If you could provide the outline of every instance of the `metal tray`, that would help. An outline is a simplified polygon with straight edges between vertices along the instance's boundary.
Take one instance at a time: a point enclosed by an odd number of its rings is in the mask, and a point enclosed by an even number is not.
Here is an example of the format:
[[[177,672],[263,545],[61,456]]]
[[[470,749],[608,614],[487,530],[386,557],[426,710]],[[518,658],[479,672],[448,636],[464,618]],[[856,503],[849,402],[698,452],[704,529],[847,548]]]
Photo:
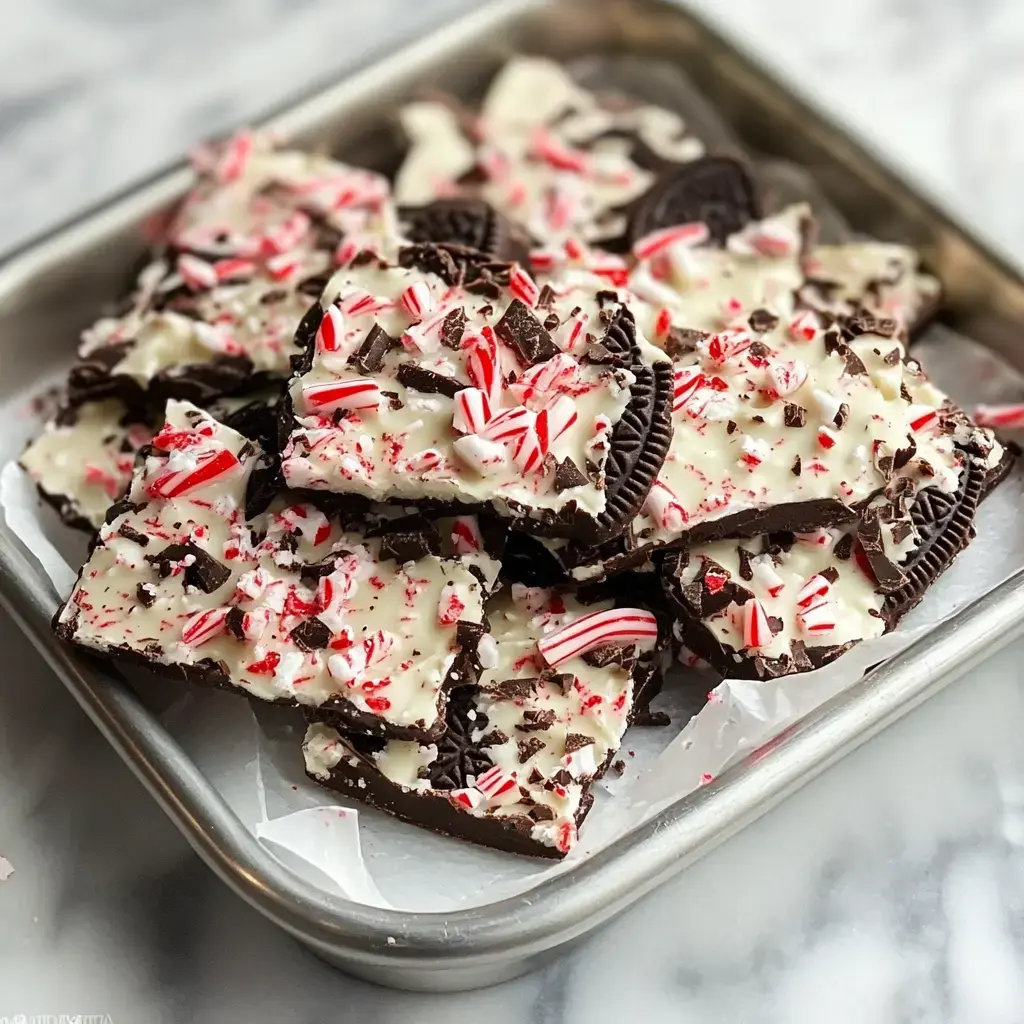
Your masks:
[[[1015,576],[760,751],[574,870],[515,898],[447,915],[369,909],[323,893],[281,865],[258,844],[168,733],[124,683],[55,641],[48,626],[58,601],[29,553],[0,523],[0,599],[61,679],[209,866],[244,899],[331,963],[377,983],[416,990],[461,990],[509,979],[552,958],[701,856],[983,658],[1024,631],[1024,572]],[[749,59],[689,14],[660,0],[501,0],[305,99],[266,122],[288,140],[325,146],[386,170],[398,156],[384,116],[421,83],[429,82],[471,97],[511,50],[520,49],[568,59],[599,52],[620,52],[678,62],[752,147],[809,168],[833,203],[863,232],[918,245],[947,288],[943,316],[957,329],[1022,364],[1018,341],[1024,331],[1024,282],[1002,260]],[[169,171],[19,252],[0,265],[0,402],[30,390],[69,361],[76,333],[93,318],[99,305],[123,292],[142,249],[139,226],[183,193],[191,174],[183,168]]]

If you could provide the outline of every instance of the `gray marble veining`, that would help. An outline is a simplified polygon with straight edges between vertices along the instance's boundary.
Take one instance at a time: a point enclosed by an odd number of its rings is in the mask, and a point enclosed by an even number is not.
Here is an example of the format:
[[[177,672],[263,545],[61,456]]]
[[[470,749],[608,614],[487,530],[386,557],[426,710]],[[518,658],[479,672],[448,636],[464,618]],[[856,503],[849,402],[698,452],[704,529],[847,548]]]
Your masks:
[[[108,1014],[114,1022],[375,1021],[599,1022],[639,1018],[653,1022],[1018,1024],[1024,1017],[1024,802],[1022,643],[999,655],[616,922],[588,945],[539,974],[487,991],[438,998],[384,992],[327,969],[234,897],[202,865],[5,618],[0,626],[0,852],[16,870],[0,887],[0,1023],[35,1014]],[[468,4],[460,1],[232,0],[170,4],[123,0],[0,0],[0,248],[6,248],[174,158],[198,138],[238,122],[396,37],[412,35]],[[1023,262],[1024,205],[1018,192],[1024,166],[1024,8],[1010,0],[854,0],[837,6],[802,0],[701,0],[700,7]]]

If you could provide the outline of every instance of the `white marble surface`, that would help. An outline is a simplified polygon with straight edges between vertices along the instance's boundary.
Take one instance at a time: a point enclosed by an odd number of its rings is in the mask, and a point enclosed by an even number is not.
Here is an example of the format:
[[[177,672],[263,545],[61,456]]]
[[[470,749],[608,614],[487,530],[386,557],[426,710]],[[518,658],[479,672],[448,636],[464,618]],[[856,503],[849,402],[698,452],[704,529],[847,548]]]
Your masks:
[[[0,887],[0,1022],[20,1014],[108,1014],[114,1022],[387,1021],[599,1022],[631,1018],[654,1022],[881,1024],[890,1022],[1013,1024],[1024,1021],[1024,694],[1019,666],[1024,644],[1013,646],[857,753],[706,860],[644,901],[584,948],[541,973],[498,988],[460,996],[426,997],[383,992],[328,970],[237,900],[202,866],[6,618],[0,623],[0,852],[16,870]],[[39,231],[171,158],[196,138],[236,122],[382,43],[397,26],[408,35],[464,6],[458,1],[231,0],[161,4],[139,0],[0,0],[0,249]],[[1024,263],[1024,207],[1018,185],[1024,167],[1024,9],[1012,0],[851,0],[838,6],[803,0],[701,0],[706,8],[879,147]]]

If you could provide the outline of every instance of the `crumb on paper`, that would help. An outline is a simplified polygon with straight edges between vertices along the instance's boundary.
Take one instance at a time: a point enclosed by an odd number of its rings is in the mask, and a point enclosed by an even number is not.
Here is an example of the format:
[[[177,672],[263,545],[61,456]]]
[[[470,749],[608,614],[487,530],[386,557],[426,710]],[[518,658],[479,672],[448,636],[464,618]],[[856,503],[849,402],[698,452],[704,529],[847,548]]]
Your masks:
[[[0,882],[5,882],[12,876],[15,870],[13,866],[7,859],[0,855]]]

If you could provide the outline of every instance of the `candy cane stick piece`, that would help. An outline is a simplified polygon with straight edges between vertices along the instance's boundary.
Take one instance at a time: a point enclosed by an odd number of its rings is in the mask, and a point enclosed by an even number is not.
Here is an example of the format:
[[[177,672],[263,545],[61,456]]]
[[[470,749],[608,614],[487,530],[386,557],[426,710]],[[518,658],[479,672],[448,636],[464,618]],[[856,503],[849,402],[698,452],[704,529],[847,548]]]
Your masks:
[[[657,619],[650,612],[633,608],[621,608],[590,613],[538,640],[538,648],[545,662],[553,668],[566,661],[603,645],[614,642],[636,644],[646,650],[651,649],[658,636]]]

